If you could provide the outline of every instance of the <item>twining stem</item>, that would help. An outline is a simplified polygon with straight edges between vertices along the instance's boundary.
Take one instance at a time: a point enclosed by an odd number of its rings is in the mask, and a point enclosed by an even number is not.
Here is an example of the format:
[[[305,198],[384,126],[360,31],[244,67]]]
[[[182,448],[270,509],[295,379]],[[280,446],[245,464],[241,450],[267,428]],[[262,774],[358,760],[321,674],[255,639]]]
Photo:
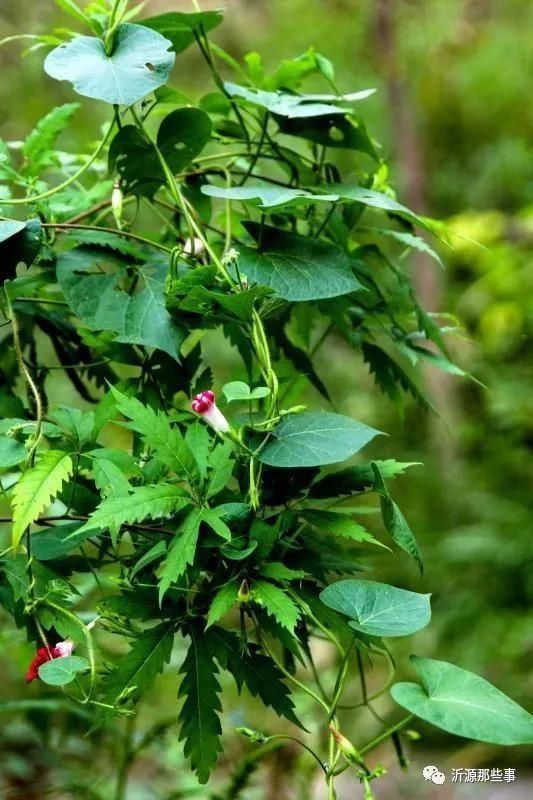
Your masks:
[[[414,715],[410,714],[408,716],[392,727],[374,739],[360,750],[361,756],[371,751],[383,741],[389,738],[395,733],[399,731],[407,725],[412,720]]]
[[[61,223],[43,223],[42,228],[51,228],[67,232],[70,230],[83,230],[108,233],[127,238],[169,253],[172,253],[172,248],[136,234],[123,230],[92,225],[79,224],[65,222]]]
[[[39,194],[17,199],[2,199],[2,205],[23,205],[32,204],[46,199],[63,190],[78,180],[87,171],[100,155],[107,143],[113,130],[115,123],[114,119],[110,124],[104,136],[93,153],[80,169],[62,183],[47,191]]]
[[[198,237],[215,265],[223,277],[231,286],[234,282],[223,263],[211,247],[207,239],[204,235],[194,216],[194,209],[192,211],[190,205],[184,197],[174,176],[161,150],[154,139],[150,134],[133,106],[130,109],[133,117],[138,127],[145,137],[150,143],[154,149],[164,174],[171,196],[184,215],[190,230],[191,238]]]

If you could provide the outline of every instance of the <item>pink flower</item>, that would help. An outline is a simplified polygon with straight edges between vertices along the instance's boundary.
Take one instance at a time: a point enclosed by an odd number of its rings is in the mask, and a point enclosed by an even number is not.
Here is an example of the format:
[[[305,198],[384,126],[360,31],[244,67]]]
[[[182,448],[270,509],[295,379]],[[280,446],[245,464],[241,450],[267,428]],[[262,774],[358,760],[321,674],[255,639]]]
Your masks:
[[[29,683],[39,678],[39,668],[45,663],[54,659],[71,655],[76,645],[71,640],[67,639],[49,647],[42,647],[38,649],[34,658],[30,664],[26,674],[26,681]]]
[[[209,425],[216,431],[220,433],[226,433],[231,429],[227,420],[218,408],[215,401],[215,393],[209,390],[196,395],[191,404],[192,410],[204,418]]]

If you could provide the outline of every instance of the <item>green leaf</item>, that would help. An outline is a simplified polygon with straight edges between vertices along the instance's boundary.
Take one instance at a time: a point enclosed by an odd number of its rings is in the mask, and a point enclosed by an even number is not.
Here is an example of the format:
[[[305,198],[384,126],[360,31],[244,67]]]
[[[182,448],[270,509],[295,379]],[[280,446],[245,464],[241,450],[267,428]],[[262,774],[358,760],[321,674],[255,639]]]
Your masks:
[[[207,499],[215,496],[226,487],[232,476],[235,462],[232,457],[233,453],[233,445],[230,441],[226,441],[217,445],[210,454],[209,461],[209,466],[212,472],[207,492]]]
[[[159,33],[172,42],[174,53],[180,53],[196,41],[195,35],[209,32],[218,26],[223,21],[223,13],[219,10],[190,13],[178,12],[169,12],[142,20],[141,24]]]
[[[39,678],[45,683],[52,686],[61,686],[69,684],[76,678],[76,674],[82,672],[86,672],[90,667],[88,660],[84,658],[76,656],[62,656],[51,660],[41,665],[38,670]]]
[[[211,633],[211,640],[213,644],[216,658],[222,668],[228,670],[233,676],[240,691],[244,684],[253,697],[259,697],[264,705],[272,708],[279,716],[284,717],[299,727],[303,727],[294,714],[294,705],[292,701],[290,691],[283,681],[283,675],[272,660],[261,653],[256,645],[250,644],[244,651],[238,638],[235,634],[216,626]]]
[[[116,105],[130,106],[166,83],[175,61],[175,54],[168,51],[172,43],[162,35],[143,26],[126,23],[119,26],[116,32],[113,52],[110,56],[106,53],[104,42],[98,38],[87,36],[75,36],[72,40],[57,47],[46,58],[44,68],[48,75],[58,80],[69,80],[78,94]]]
[[[225,584],[218,590],[210,604],[207,620],[207,627],[210,627],[229,611],[237,603],[239,586],[237,581],[233,580]]]
[[[132,486],[119,467],[111,461],[104,458],[99,458],[94,460],[93,465],[93,469],[95,484],[100,491],[103,497],[114,499],[127,498],[132,490]]]
[[[270,184],[258,184],[242,186],[222,187],[210,184],[206,184],[201,187],[202,194],[212,197],[229,200],[242,201],[258,201],[260,206],[264,208],[277,208],[295,205],[307,205],[318,201],[335,202],[336,198],[328,194],[316,194],[304,189],[295,189],[288,187],[274,186]]]
[[[33,219],[26,222],[16,220],[0,219],[0,284],[7,280],[13,280],[16,276],[16,268],[19,263],[23,263],[29,267],[38,255],[41,246],[42,234],[42,227],[39,219]]]
[[[191,643],[180,672],[183,676],[178,696],[186,699],[178,716],[181,724],[179,739],[185,741],[184,754],[190,761],[200,783],[205,784],[222,748],[220,741],[221,729],[218,714],[223,710],[218,696],[221,690],[217,677],[218,671],[210,645],[211,631],[201,631],[196,628],[190,628]]]
[[[85,445],[93,440],[93,432],[95,424],[94,412],[83,413],[80,409],[60,405],[54,407],[48,416],[67,436],[77,447],[80,451]]]
[[[0,469],[4,469],[15,466],[23,461],[27,457],[28,453],[23,443],[9,436],[0,436]]]
[[[352,201],[405,218],[409,221],[431,231],[432,227],[421,217],[388,195],[361,186],[342,184],[335,184],[334,188],[339,200]]]
[[[305,412],[301,414],[287,415],[273,431],[270,439],[258,454],[259,460],[271,466],[285,468],[318,466],[343,461],[358,452],[380,432],[370,427],[344,416],[327,412]]]
[[[175,323],[165,307],[165,282],[168,264],[160,259],[152,258],[149,265],[139,266],[138,271],[144,282],[144,289],[131,296],[117,286],[126,269],[125,264],[109,254],[86,248],[81,248],[61,253],[57,259],[57,278],[70,307],[86,326],[93,330],[115,331],[120,342],[144,345],[162,350],[178,360],[180,347],[186,336],[186,331]],[[115,271],[107,271],[110,266],[115,267]],[[104,264],[107,270],[103,271]]]
[[[376,90],[363,90],[362,92],[338,97],[334,95],[307,95],[291,94],[278,91],[270,92],[240,85],[225,81],[224,88],[231,97],[236,97],[261,107],[277,115],[290,118],[298,118],[340,115],[346,114],[349,110],[336,104],[346,101],[353,101],[366,98]]]
[[[145,552],[132,568],[129,574],[130,581],[132,581],[135,576],[147,566],[167,554],[167,546],[165,540],[160,540]]]
[[[293,632],[300,617],[300,612],[298,608],[291,598],[279,587],[266,581],[260,580],[254,580],[252,586],[252,597],[255,602],[263,606],[266,612],[275,618],[280,625],[291,632]]]
[[[188,445],[175,425],[171,425],[169,419],[160,411],[156,411],[150,406],[145,405],[135,398],[124,395],[112,386],[111,391],[115,398],[117,409],[131,421],[127,426],[141,435],[145,444],[152,449],[157,459],[179,475],[183,475],[193,484],[197,482],[199,475],[199,468],[195,458]]]
[[[269,287],[274,290],[279,297],[289,301],[304,301],[334,297],[350,293],[364,288],[353,273],[353,264],[346,252],[335,245],[321,240],[314,240],[269,226],[262,226],[254,222],[245,222],[244,226],[260,246],[257,250],[244,246],[239,246],[239,271],[249,280]]]
[[[466,670],[447,662],[411,656],[411,660],[422,681],[422,686],[412,683],[404,682],[395,684],[391,690],[392,697],[401,706],[422,719],[450,733],[472,739],[502,745],[533,744],[533,716],[486,680]]]
[[[350,617],[349,627],[368,635],[383,637],[397,637],[415,633],[428,625],[431,617],[430,595],[411,592],[385,584],[359,579],[347,579],[330,585],[320,593],[320,599],[326,606]]]
[[[212,509],[204,508],[202,514],[202,521],[206,523],[217,535],[227,541],[231,541],[232,535],[231,530],[222,518],[225,514],[223,507],[220,509]]]
[[[206,477],[211,441],[207,426],[203,422],[196,421],[187,428],[184,439],[186,444],[192,453],[197,463],[201,479]]]
[[[364,228],[365,232],[382,235],[392,238],[401,244],[407,247],[424,253],[428,255],[438,262],[440,266],[444,266],[440,255],[421,237],[410,233],[391,229],[375,228]]]
[[[68,553],[76,548],[81,543],[91,536],[90,532],[77,537],[76,535],[81,526],[81,522],[67,523],[59,521],[52,527],[48,527],[43,530],[39,530],[32,534],[32,553],[35,558],[40,561],[44,561],[62,558]]]
[[[137,127],[133,125],[127,125],[120,129],[111,144],[109,154],[110,171],[116,170],[122,179],[124,191],[151,198],[166,179],[156,151],[150,142],[146,140]],[[200,109],[187,107],[174,110],[162,120],[157,136],[157,145],[173,173],[177,173],[183,171],[211,139],[212,127],[210,117]]]
[[[80,107],[78,103],[71,103],[54,108],[39,121],[36,126],[26,138],[23,145],[22,152],[25,162],[22,172],[26,175],[39,177],[42,170],[57,163],[57,156],[51,150],[58,136],[68,125],[76,111]]]
[[[237,401],[249,401],[266,397],[270,395],[270,389],[265,386],[259,386],[252,390],[249,385],[241,381],[233,381],[226,384],[222,387],[222,391],[228,402]]]
[[[342,470],[319,477],[317,481],[312,485],[308,494],[310,498],[324,499],[361,492],[373,487],[375,483],[375,476],[371,464],[359,465],[361,466],[348,467]],[[403,474],[410,467],[420,465],[420,462],[400,462],[390,459],[382,461],[375,461],[384,479],[391,479]]]
[[[170,544],[166,559],[162,564],[159,575],[159,602],[161,603],[166,592],[172,583],[184,574],[188,566],[194,562],[200,525],[204,509],[193,509],[187,515],[177,531],[175,537]]]
[[[63,483],[72,475],[73,465],[71,456],[62,451],[49,450],[44,452],[34,466],[26,471],[15,486],[12,494],[13,520],[12,545],[16,549],[25,531],[31,523],[35,521],[61,490]]]
[[[135,699],[144,694],[153,684],[159,674],[163,671],[164,665],[170,661],[174,636],[174,622],[165,622],[140,634],[133,642],[131,650],[125,655],[121,657],[111,673],[106,677],[105,686],[104,702],[111,704],[118,704],[127,699]]]
[[[422,575],[423,570],[423,565],[420,552],[415,538],[403,514],[397,505],[392,499],[385,483],[379,467],[374,461],[372,467],[375,478],[375,489],[380,495],[380,501],[383,520],[385,527],[395,543],[412,557],[417,564]]]
[[[160,484],[160,485],[136,487],[132,493],[127,498],[109,499],[103,500],[91,515],[88,520],[77,533],[83,533],[97,529],[106,530],[136,523],[151,518],[156,519],[175,513],[188,505],[190,501],[184,490],[177,486]]]
[[[260,573],[263,577],[276,580],[294,581],[303,579],[306,575],[305,571],[296,569],[289,568],[285,564],[278,562],[271,562],[261,567]]]
[[[73,0],[55,0],[56,5],[68,14],[79,21],[85,24],[89,24],[90,21],[86,14],[81,10]]]
[[[317,509],[306,509],[300,513],[300,516],[308,522],[311,526],[340,537],[347,538],[357,542],[367,542],[380,546],[384,546],[374,536],[361,525],[345,514],[332,511]]]
[[[381,160],[362,120],[358,118],[353,120],[350,116],[341,116],[337,114],[335,117],[329,116],[320,116],[312,118],[290,118],[277,116],[276,120],[282,133],[291,136],[295,136],[328,148],[357,150],[366,154],[376,161]]]

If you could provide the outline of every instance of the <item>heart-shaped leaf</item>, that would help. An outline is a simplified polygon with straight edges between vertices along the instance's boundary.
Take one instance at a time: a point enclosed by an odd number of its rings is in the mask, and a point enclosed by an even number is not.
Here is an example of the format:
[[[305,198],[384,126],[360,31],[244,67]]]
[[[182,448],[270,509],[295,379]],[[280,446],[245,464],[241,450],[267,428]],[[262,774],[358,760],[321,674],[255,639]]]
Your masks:
[[[120,130],[112,141],[109,152],[110,171],[117,170],[122,180],[124,190],[143,196],[151,197],[165,181],[165,176],[155,150],[134,125],[127,125]],[[173,173],[180,172],[198,155],[210,139],[212,127],[210,117],[200,109],[186,107],[175,110],[165,117],[160,126],[157,137],[157,144]]]
[[[0,436],[0,469],[8,468],[16,465],[25,459],[28,453],[23,443],[16,440],[16,439],[6,436]]]
[[[376,582],[357,579],[348,579],[332,584],[322,591],[320,598],[327,606],[350,617],[350,627],[365,634],[382,637],[393,637],[409,635],[427,626],[431,618],[430,595],[417,593]]]
[[[270,287],[282,298],[289,301],[304,301],[334,297],[365,289],[353,273],[354,263],[344,250],[332,244],[291,233],[269,226],[261,226],[254,222],[245,222],[244,226],[260,246],[257,250],[244,246],[239,246],[239,271],[250,281]]]
[[[88,660],[84,658],[76,656],[62,656],[64,657],[55,658],[41,665],[39,669],[39,677],[46,684],[54,686],[62,686],[71,683],[75,678],[77,673],[86,672],[90,666]]]
[[[305,412],[301,414],[293,414],[286,416],[272,432],[271,437],[258,455],[259,460],[271,466],[287,468],[292,467],[311,467],[340,462],[352,456],[381,432],[345,416],[327,412]]]
[[[237,401],[248,401],[263,398],[269,396],[271,390],[264,386],[259,386],[252,390],[249,385],[241,381],[233,381],[226,384],[222,387],[222,391],[228,402]]]
[[[326,194],[314,194],[307,190],[259,184],[255,185],[224,187],[207,184],[201,187],[202,193],[208,196],[223,199],[252,202],[266,208],[305,204],[313,203],[318,201],[333,202],[338,198],[334,195]]]
[[[411,656],[411,660],[422,681],[422,685],[406,682],[396,683],[391,690],[392,698],[401,706],[422,719],[448,732],[471,739],[502,745],[533,744],[533,716],[523,708],[483,678],[469,671],[447,662]]]
[[[88,36],[76,36],[69,42],[58,46],[46,57],[44,69],[53,79],[70,81],[78,94],[116,105],[130,106],[166,83],[175,61],[175,54],[169,51],[172,43],[158,32],[139,25],[124,23],[117,29],[114,48],[111,54],[107,54],[102,40]]]
[[[13,280],[16,276],[16,267],[20,262],[30,266],[38,255],[41,244],[42,234],[42,227],[39,219],[24,221],[6,219],[0,221],[0,284],[7,280]]]

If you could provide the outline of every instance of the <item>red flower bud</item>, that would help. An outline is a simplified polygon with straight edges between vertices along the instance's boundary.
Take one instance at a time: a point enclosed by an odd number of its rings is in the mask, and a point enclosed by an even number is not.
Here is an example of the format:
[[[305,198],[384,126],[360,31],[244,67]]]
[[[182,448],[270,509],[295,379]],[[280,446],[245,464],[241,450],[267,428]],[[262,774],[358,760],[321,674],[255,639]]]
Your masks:
[[[191,404],[192,410],[204,418],[209,425],[216,431],[220,433],[227,433],[230,429],[229,423],[216,405],[214,392],[208,390],[196,395]]]

